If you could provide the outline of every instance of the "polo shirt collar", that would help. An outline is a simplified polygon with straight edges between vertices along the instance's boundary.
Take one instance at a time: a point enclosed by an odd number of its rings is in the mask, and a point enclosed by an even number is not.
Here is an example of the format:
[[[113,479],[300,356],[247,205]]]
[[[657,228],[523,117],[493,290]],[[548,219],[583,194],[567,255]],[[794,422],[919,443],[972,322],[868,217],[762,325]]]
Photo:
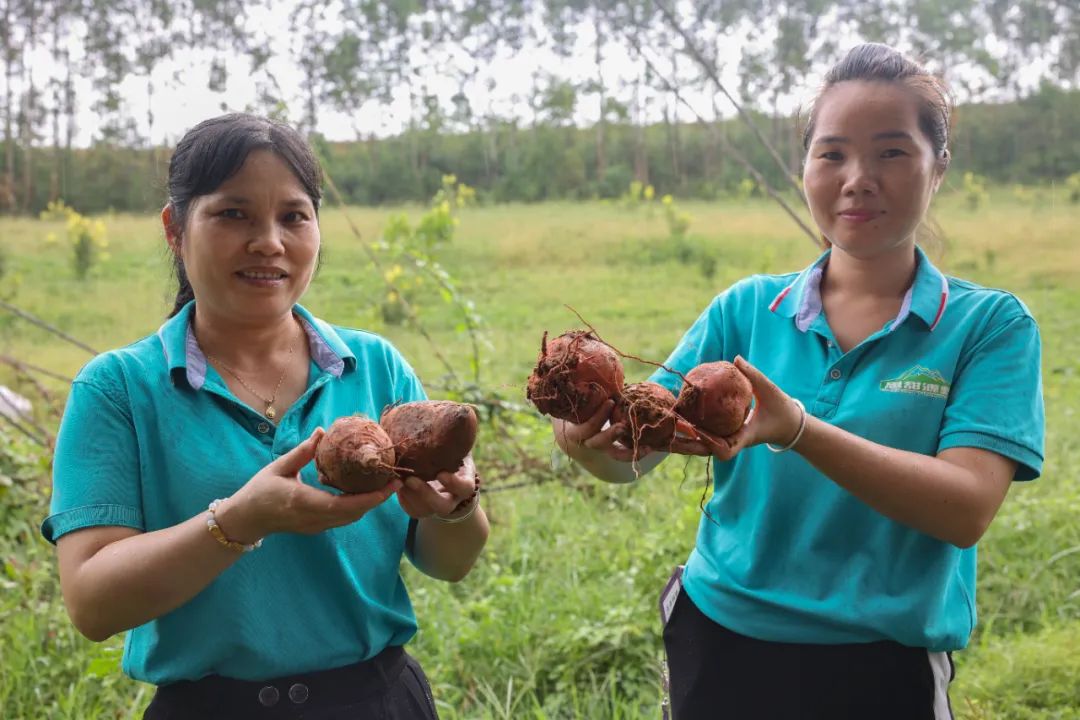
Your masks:
[[[890,332],[898,327],[912,314],[920,318],[931,332],[937,327],[946,308],[949,295],[948,279],[930,261],[920,247],[916,246],[916,275],[914,281],[907,291],[898,314],[889,327]],[[812,323],[822,312],[820,286],[832,249],[825,252],[810,266],[804,270],[769,303],[769,310],[783,317],[793,318],[798,329],[803,332],[807,331]]]
[[[908,292],[894,328],[906,318],[905,310],[909,310],[924,321],[930,331],[934,330],[939,324],[948,304],[949,294],[949,285],[946,276],[937,269],[921,249],[916,245],[918,266],[914,283]]]
[[[831,251],[827,250],[810,266],[803,271],[770,302],[769,310],[783,317],[794,318],[797,327],[804,333],[809,327],[811,323],[821,312],[822,308],[821,304],[820,285]]]
[[[181,372],[191,388],[198,390],[204,386],[207,374],[207,359],[198,344],[191,325],[195,304],[192,300],[184,306],[175,316],[167,320],[157,331],[163,350],[170,374],[174,381]],[[315,317],[298,303],[293,309],[299,318],[307,336],[310,356],[320,369],[336,377],[340,377],[346,369],[354,370],[356,366],[356,357],[332,326]]]

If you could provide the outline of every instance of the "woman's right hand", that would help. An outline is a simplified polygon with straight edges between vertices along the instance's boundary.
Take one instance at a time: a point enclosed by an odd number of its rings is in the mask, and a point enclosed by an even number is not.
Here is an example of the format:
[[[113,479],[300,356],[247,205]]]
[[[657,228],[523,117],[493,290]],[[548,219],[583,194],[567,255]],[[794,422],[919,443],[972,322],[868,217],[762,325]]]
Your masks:
[[[321,427],[289,452],[269,463],[217,509],[218,524],[230,539],[249,545],[268,535],[279,532],[316,534],[330,528],[346,525],[358,520],[369,511],[385,501],[401,487],[401,481],[396,478],[380,490],[368,493],[336,494],[305,484],[300,478],[300,470],[313,460],[317,446],[325,433]]]
[[[572,459],[579,460],[590,454],[599,453],[618,461],[627,462],[638,460],[651,452],[652,448],[639,444],[636,449],[628,447],[618,442],[617,438],[626,429],[623,423],[612,423],[605,428],[604,425],[609,421],[615,402],[611,398],[603,403],[594,415],[581,424],[575,424],[565,420],[552,419],[553,429],[557,443]]]

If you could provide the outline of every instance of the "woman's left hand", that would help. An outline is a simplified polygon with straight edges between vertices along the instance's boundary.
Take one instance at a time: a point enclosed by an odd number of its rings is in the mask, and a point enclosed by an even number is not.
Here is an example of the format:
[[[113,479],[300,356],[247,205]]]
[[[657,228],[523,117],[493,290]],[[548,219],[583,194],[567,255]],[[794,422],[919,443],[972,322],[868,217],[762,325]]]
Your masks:
[[[733,434],[724,438],[716,438],[700,433],[699,438],[677,437],[670,448],[672,452],[690,455],[713,456],[722,461],[730,460],[744,448],[766,442],[786,447],[795,437],[802,421],[802,414],[796,402],[741,356],[736,356],[734,364],[750,381],[754,397],[754,407],[741,428]]]
[[[472,497],[476,489],[476,469],[471,455],[467,455],[457,472],[439,472],[435,479],[427,481],[421,478],[413,476],[407,477],[398,492],[399,502],[408,515],[419,520],[434,515],[446,516],[450,514],[458,505]]]

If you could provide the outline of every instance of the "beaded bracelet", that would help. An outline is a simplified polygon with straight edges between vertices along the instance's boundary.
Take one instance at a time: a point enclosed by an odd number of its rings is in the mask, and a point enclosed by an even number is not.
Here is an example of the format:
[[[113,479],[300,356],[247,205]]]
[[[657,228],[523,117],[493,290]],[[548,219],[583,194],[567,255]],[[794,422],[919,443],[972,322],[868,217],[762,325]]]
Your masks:
[[[769,443],[765,443],[767,448],[774,453],[778,453],[787,451],[793,448],[800,440],[804,432],[807,422],[807,413],[802,402],[796,398],[791,398],[800,410],[801,414],[799,427],[794,439],[787,445],[783,447],[776,447]]]
[[[481,481],[479,473],[475,473],[474,477],[475,485],[474,490],[471,496],[460,503],[452,510],[449,517],[438,516],[437,514],[432,516],[437,520],[448,524],[459,523],[468,519],[474,514],[480,503],[479,498]],[[463,515],[459,517],[452,517],[454,513],[458,512],[467,503],[471,503],[470,509]]]
[[[249,545],[231,540],[226,536],[217,522],[216,515],[216,511],[224,499],[215,499],[209,504],[208,509],[207,526],[209,532],[218,543],[232,550],[239,552],[250,552],[262,546],[262,539],[257,540],[255,543]]]

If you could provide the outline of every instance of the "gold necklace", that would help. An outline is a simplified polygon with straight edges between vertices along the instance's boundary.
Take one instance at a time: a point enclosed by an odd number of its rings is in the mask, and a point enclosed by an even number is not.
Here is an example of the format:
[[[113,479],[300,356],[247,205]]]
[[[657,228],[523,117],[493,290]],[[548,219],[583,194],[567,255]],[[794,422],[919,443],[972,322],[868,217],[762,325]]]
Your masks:
[[[258,399],[266,404],[263,414],[269,419],[273,420],[277,416],[277,411],[273,404],[280,389],[289,368],[289,360],[291,360],[295,344],[295,341],[289,348],[288,358],[284,368],[275,388],[274,392],[269,399],[265,398],[245,382],[236,371],[213,356],[207,355],[207,359],[213,362],[228,372],[246,389]]]

